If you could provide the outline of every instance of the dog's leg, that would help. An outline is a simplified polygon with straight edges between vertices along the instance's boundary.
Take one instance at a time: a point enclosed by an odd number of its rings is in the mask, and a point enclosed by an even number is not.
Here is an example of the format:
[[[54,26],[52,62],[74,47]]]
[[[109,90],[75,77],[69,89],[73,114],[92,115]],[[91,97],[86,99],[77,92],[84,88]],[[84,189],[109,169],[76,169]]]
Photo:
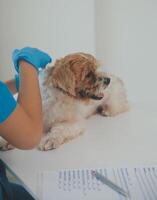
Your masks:
[[[62,144],[69,141],[70,140],[75,138],[82,134],[84,132],[84,128],[78,123],[68,123],[64,122],[66,123],[62,123],[54,125],[48,133],[42,138],[40,143],[38,147],[39,149],[44,151],[57,148]]]
[[[120,101],[113,99],[113,102],[110,98],[110,101],[107,102],[98,107],[97,111],[99,111],[97,112],[103,116],[115,116],[121,113],[125,112],[129,110],[129,106],[128,102],[124,97],[124,99]]]
[[[0,138],[0,149],[1,151],[5,151],[10,150],[15,148],[4,139],[1,137]]]

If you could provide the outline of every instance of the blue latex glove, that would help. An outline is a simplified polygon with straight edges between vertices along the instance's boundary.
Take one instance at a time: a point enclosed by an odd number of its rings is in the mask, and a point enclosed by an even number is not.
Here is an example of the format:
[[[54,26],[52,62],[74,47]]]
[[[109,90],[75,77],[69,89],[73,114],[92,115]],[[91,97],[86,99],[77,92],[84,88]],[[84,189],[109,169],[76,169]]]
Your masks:
[[[24,60],[29,63],[33,65],[37,70],[45,68],[46,65],[51,62],[51,57],[46,53],[36,48],[28,47],[24,47],[26,48],[23,48],[19,50],[20,49],[15,49],[12,54],[12,58],[16,71],[19,72],[19,62],[20,60]]]

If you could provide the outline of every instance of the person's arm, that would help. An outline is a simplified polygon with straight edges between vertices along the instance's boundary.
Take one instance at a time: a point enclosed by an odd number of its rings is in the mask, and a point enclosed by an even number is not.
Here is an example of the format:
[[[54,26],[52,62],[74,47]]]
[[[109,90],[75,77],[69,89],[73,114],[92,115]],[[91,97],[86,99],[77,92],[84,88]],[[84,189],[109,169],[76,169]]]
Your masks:
[[[39,143],[42,133],[43,128],[42,117],[42,110],[40,92],[38,80],[38,73],[36,69],[30,64],[24,61],[22,61],[21,60],[19,69],[20,77],[20,85],[18,99],[18,104],[16,108],[9,118],[3,122],[0,126],[0,135],[10,143],[14,146],[21,149],[30,149],[32,148]]]

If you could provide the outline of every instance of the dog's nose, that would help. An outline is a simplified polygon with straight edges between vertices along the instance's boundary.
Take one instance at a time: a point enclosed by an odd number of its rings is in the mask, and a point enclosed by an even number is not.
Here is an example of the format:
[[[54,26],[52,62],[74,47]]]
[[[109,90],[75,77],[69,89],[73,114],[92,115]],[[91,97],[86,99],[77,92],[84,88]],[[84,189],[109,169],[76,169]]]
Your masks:
[[[105,77],[103,82],[105,83],[103,84],[109,85],[110,81],[110,78]]]

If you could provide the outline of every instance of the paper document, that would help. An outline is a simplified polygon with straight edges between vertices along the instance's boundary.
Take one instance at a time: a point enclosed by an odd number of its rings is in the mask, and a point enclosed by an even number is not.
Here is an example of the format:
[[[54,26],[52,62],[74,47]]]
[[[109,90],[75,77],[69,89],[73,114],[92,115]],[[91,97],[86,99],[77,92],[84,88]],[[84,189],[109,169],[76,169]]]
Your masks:
[[[41,189],[42,189],[41,198],[43,200],[128,200],[157,200],[157,167],[138,167],[134,168],[112,168],[90,169],[70,169],[54,171],[50,171],[41,173],[40,181],[42,182]],[[127,198],[119,194],[106,185],[105,185],[92,176],[92,170],[95,170],[103,175],[109,179],[128,193],[130,195]]]

